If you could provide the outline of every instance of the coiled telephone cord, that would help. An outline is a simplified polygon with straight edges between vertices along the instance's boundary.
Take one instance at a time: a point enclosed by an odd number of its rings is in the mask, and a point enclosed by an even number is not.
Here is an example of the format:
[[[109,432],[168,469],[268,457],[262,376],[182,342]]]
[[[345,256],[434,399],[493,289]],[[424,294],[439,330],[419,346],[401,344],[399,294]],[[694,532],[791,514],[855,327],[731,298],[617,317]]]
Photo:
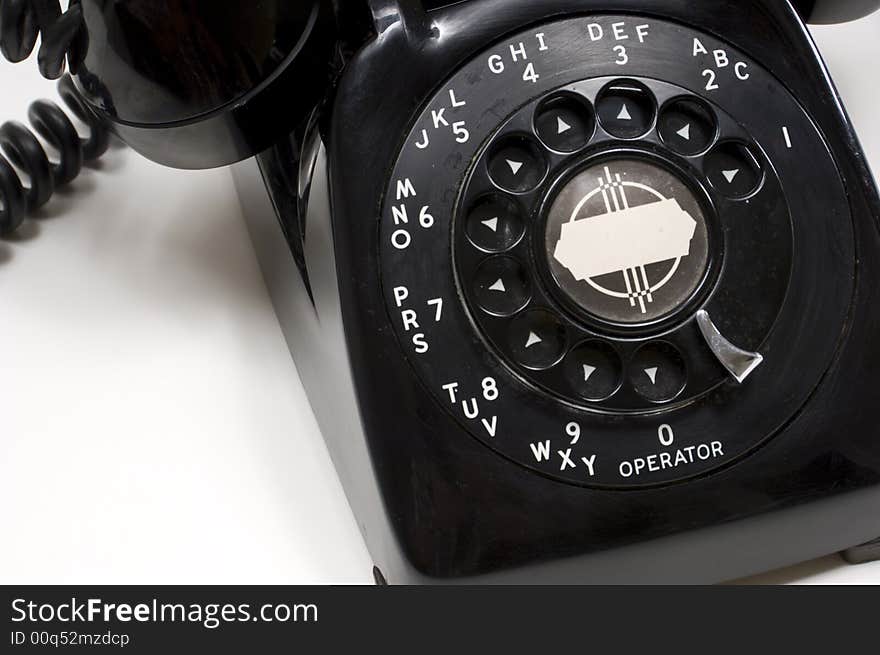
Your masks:
[[[82,138],[66,113],[55,103],[45,100],[38,100],[29,105],[28,116],[32,129],[17,121],[9,121],[0,126],[0,148],[6,156],[0,156],[0,236],[8,236],[20,227],[26,216],[46,204],[58,188],[73,181],[79,174],[84,163],[95,160],[105,153],[109,145],[109,134],[81,99],[70,76],[64,75],[65,59],[75,72],[84,44],[81,7],[78,0],[71,0],[68,11],[62,12],[59,0],[0,0],[0,51],[9,62],[18,63],[29,57],[35,48],[38,35],[42,37],[38,57],[40,73],[47,79],[59,79],[58,92],[67,107],[89,130],[89,138]],[[37,136],[58,153],[52,160]],[[28,179],[23,182],[16,168]]]

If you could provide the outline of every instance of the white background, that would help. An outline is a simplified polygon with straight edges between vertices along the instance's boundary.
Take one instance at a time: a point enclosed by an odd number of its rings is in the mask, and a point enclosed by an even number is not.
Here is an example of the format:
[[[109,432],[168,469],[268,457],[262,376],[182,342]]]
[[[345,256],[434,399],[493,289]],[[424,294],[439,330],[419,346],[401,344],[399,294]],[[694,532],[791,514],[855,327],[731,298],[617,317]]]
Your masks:
[[[98,170],[88,170],[24,229],[19,239],[0,243],[0,583],[224,583],[283,584],[371,583],[372,565],[336,477],[280,331],[245,228],[228,170],[186,174],[158,167],[119,147],[108,154]],[[880,59],[880,14],[852,25],[814,30],[875,169],[880,170],[879,94],[874,67]],[[23,118],[30,99],[55,94],[52,85],[39,78],[34,62],[14,67],[0,62],[0,118]],[[762,582],[880,583],[880,563],[849,568],[834,556],[761,577]]]

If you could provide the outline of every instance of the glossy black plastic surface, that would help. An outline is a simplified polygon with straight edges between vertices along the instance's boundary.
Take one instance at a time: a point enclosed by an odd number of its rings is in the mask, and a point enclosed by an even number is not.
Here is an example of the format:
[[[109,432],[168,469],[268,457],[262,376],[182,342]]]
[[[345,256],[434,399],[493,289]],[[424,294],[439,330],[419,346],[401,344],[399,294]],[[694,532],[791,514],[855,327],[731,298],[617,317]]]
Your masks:
[[[656,130],[650,128],[633,141],[617,142],[599,128],[581,151],[567,155],[545,150],[546,157],[554,164],[542,187],[506,199],[530,210],[522,210],[531,233],[503,252],[529,270],[531,306],[552,309],[566,327],[569,345],[597,338],[613,344],[626,361],[651,338],[662,338],[686,354],[688,387],[674,402],[684,405],[730,378],[712,356],[693,321],[694,307],[704,306],[732,341],[754,350],[762,345],[778,316],[789,282],[788,274],[791,267],[791,223],[785,198],[780,198],[774,169],[766,164],[767,176],[760,192],[746,203],[714,192],[700,167],[712,158],[693,156],[685,160],[664,146]],[[702,288],[672,314],[646,323],[620,324],[587,315],[564,293],[553,277],[544,254],[545,223],[543,217],[556,191],[585,166],[610,164],[628,157],[667,167],[699,193],[712,225],[714,266],[698,278]],[[476,248],[458,224],[454,244],[459,292],[469,300],[471,319],[493,341],[498,352],[510,354],[508,340],[516,318],[482,311],[472,292],[477,268],[487,261],[486,254]],[[651,413],[668,408],[668,403],[655,404],[641,396],[627,383],[608,398],[586,403],[571,391],[569,374],[564,364],[528,371],[509,358],[512,367],[532,383],[555,391],[572,402],[617,413],[634,410]],[[473,164],[459,201],[459,224],[462,211],[490,193],[496,198],[503,192],[492,187],[485,164]],[[429,178],[438,186],[446,176],[431,167],[432,157],[411,158],[404,169],[420,191],[419,203],[429,203],[428,192],[419,181]],[[527,134],[538,103],[560,96],[561,92],[544,93],[523,108],[493,138],[496,142],[506,134]],[[689,91],[655,80],[674,77],[665,63],[656,66],[642,82],[653,98],[680,98]],[[720,144],[735,137],[743,142],[750,138],[734,118],[725,115],[717,138]],[[657,60],[680,42],[661,40],[661,24],[653,23],[650,60]],[[594,93],[617,78],[598,78],[564,87],[568,95],[577,90]],[[817,238],[816,253],[828,252],[827,241],[817,237],[819,231],[815,224],[805,237],[795,239],[802,242]],[[393,279],[418,280],[418,272],[412,268],[399,276],[385,275],[386,285]],[[431,267],[432,291],[442,286],[437,263]],[[630,308],[624,301],[621,313],[639,317],[638,304]],[[540,28],[557,43],[562,40],[548,26]],[[749,321],[743,321],[739,307],[750,306]],[[427,257],[427,244],[413,245],[421,251],[418,259]],[[443,249],[441,239],[434,236],[429,247]],[[634,441],[619,434],[614,439],[619,443]],[[840,205],[826,204],[829,216]],[[614,17],[601,18],[606,29]],[[832,313],[825,304],[822,313],[829,318]],[[633,47],[630,65],[635,66],[636,55]],[[564,415],[563,408],[553,411],[556,417]],[[628,69],[628,80],[633,80],[633,68]],[[448,360],[455,356],[451,353],[439,356]],[[516,402],[520,415],[522,421],[522,403]],[[386,262],[395,256],[385,251]],[[814,284],[809,284],[811,295],[816,293]],[[839,292],[831,291],[830,298],[837,298]],[[534,432],[552,433],[552,428]],[[749,275],[735,274],[746,269]],[[725,225],[713,223],[723,218]],[[760,288],[760,301],[754,296]],[[790,115],[792,124],[799,118]],[[718,117],[722,110],[715,104]],[[722,96],[729,104],[731,96]],[[601,60],[598,48],[595,59]]]
[[[335,242],[343,317],[363,425],[395,538],[409,567],[429,578],[461,577],[592,553],[737,520],[756,527],[762,514],[832,497],[839,512],[847,512],[847,492],[871,490],[876,504],[880,472],[880,448],[874,410],[880,399],[872,374],[880,365],[880,350],[874,338],[880,319],[876,308],[880,293],[871,281],[879,276],[877,223],[880,210],[872,177],[858,153],[860,149],[804,27],[786,4],[774,2],[671,3],[656,0],[616,2],[615,12],[674,19],[733,44],[775,73],[817,123],[832,150],[849,195],[860,267],[847,334],[835,361],[805,409],[765,447],[737,465],[697,480],[656,490],[617,492],[578,489],[539,477],[500,458],[461,430],[421,384],[414,384],[412,367],[403,359],[380,294],[375,221],[378,193],[387,185],[387,168],[421,106],[462,63],[505,35],[568,11],[583,13],[608,11],[606,2],[484,2],[463,3],[437,13],[434,38],[420,41],[402,23],[387,19],[386,29],[350,63],[339,89],[328,134]],[[811,535],[797,552],[818,554],[838,548],[837,535],[824,534],[820,525],[810,531],[807,518],[788,534]],[[784,544],[776,539],[762,558],[764,565],[784,561]],[[876,517],[851,526],[870,539],[878,528]],[[716,541],[706,558],[742,557]],[[528,569],[520,569],[519,580],[528,578]],[[386,93],[390,79],[395,93]]]
[[[257,3],[239,0],[218,3],[211,0],[81,0],[83,35],[77,38],[76,71],[78,86],[100,118],[108,122],[127,143],[155,162],[182,168],[208,168],[233,163],[258,153],[307,120],[328,91],[338,32],[331,0],[269,0]],[[854,19],[878,8],[878,0],[798,0],[798,10],[815,22],[833,22]],[[378,25],[399,11],[410,15],[409,24],[414,33],[427,34],[429,27],[422,14],[422,3],[411,0],[399,3],[383,0],[372,4]],[[357,2],[337,5],[336,12],[345,25],[360,24],[365,16]],[[468,4],[440,0],[424,2],[424,8],[439,10],[450,5]]]
[[[854,20],[866,16],[880,8],[880,0],[791,0],[792,4],[796,7],[803,18],[809,22],[818,24],[827,23],[839,23]],[[433,10],[464,2],[471,2],[476,0],[422,0],[422,4],[426,10]],[[401,5],[417,5],[419,0],[401,0]]]
[[[874,413],[880,398],[873,376],[880,366],[880,350],[874,337],[880,325],[880,292],[872,282],[880,273],[880,200],[856,139],[807,32],[788,4],[771,0],[696,3],[665,0],[620,0],[612,6],[595,0],[472,0],[462,3],[430,2],[433,14],[422,14],[419,3],[369,0],[378,36],[347,64],[324,135],[330,162],[320,161],[307,223],[290,214],[300,203],[299,187],[290,184],[291,161],[303,138],[299,135],[259,157],[260,172],[252,162],[241,163],[240,191],[276,308],[346,491],[376,563],[391,583],[450,581],[507,582],[711,582],[744,575],[833,552],[880,535],[880,434]],[[475,55],[528,27],[572,15],[612,11],[677,21],[737,47],[774,74],[813,119],[832,152],[847,191],[858,264],[850,314],[833,363],[806,405],[767,445],[738,464],[686,483],[623,492],[580,488],[541,477],[501,457],[469,435],[418,379],[404,356],[381,292],[377,221],[390,169],[415,119],[448,79]]]
[[[816,24],[839,23],[854,20],[869,15],[880,8],[880,0],[793,0],[794,4],[807,21]]]
[[[108,121],[125,141],[153,161],[182,168],[205,168],[227,164],[257,154],[308,118],[327,92],[335,50],[336,29],[330,0],[226,0],[221,3],[210,0],[82,0],[82,16],[88,36],[82,63],[77,66],[77,83],[94,110]]]

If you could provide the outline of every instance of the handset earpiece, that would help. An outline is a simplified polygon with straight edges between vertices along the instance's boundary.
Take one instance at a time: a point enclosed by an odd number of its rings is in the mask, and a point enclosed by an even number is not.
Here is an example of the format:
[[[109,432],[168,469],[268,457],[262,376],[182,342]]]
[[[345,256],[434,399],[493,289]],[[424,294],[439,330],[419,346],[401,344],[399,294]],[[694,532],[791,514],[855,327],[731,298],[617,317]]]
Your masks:
[[[187,169],[211,168],[234,163],[259,153],[307,120],[324,96],[332,78],[336,39],[336,28],[331,0],[267,0],[256,4],[249,0],[228,0],[221,4],[208,0],[80,0],[86,46],[72,65],[77,86],[88,104],[127,144],[156,163]]]
[[[72,0],[65,12],[58,0],[1,0],[0,5],[0,53],[11,62],[24,61],[40,42],[38,62],[42,76],[53,80],[63,76],[66,62],[73,77],[63,77],[58,90],[73,114],[88,126],[89,134],[83,139],[63,112],[50,102],[34,102],[29,115],[34,131],[19,123],[6,122],[0,131],[0,189],[0,237],[15,232],[27,215],[47,202],[56,188],[74,179],[83,163],[96,159],[107,149],[109,128],[136,151],[161,164],[186,169],[211,168],[231,164],[261,152],[311,122],[333,79],[337,48],[337,30],[333,0],[264,1],[228,0],[220,6],[211,0]],[[53,163],[39,139],[60,151],[59,161]]]
[[[845,22],[862,18],[880,9],[880,0],[793,0],[793,4],[806,21],[813,24],[829,24]]]

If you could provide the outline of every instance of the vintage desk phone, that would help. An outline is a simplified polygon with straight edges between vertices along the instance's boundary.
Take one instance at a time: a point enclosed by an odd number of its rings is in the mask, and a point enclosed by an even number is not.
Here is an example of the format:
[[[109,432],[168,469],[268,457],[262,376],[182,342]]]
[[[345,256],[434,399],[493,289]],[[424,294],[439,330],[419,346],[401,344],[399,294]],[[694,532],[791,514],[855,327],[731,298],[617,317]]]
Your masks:
[[[62,12],[56,1],[0,0],[3,55],[16,62],[28,56],[42,31],[39,65],[46,77],[60,77],[67,60],[72,76],[61,83],[62,96],[92,132],[83,140],[61,110],[43,101],[30,110],[35,132],[11,122],[0,129],[0,228],[8,233],[107,146],[107,129],[153,160],[183,169],[236,164],[236,182],[280,320],[377,568],[377,580],[393,582],[708,582],[725,580],[844,549],[853,561],[877,557],[880,532],[880,233],[880,200],[861,148],[803,23],[856,19],[878,8],[879,0],[423,0],[80,0]]]

